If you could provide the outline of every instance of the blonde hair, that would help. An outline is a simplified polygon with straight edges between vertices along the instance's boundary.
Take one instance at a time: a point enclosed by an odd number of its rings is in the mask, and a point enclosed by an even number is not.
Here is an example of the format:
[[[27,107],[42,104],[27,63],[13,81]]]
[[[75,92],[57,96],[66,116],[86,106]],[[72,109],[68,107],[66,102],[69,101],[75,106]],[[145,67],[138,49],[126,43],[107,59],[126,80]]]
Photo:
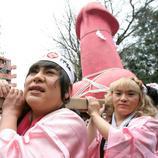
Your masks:
[[[145,116],[145,115],[148,116],[156,117],[156,116],[158,112],[157,108],[155,107],[154,106],[151,99],[145,92],[144,87],[142,81],[137,79],[138,78],[131,77],[133,78],[127,78],[123,77],[125,78],[121,78],[115,81],[110,84],[109,90],[105,96],[105,111],[106,119],[110,121],[110,120],[112,116],[113,111],[114,111],[112,103],[112,94],[114,90],[116,90],[121,87],[122,89],[122,87],[126,90],[132,90],[138,93],[140,98],[139,105],[139,106],[136,111],[136,117]]]

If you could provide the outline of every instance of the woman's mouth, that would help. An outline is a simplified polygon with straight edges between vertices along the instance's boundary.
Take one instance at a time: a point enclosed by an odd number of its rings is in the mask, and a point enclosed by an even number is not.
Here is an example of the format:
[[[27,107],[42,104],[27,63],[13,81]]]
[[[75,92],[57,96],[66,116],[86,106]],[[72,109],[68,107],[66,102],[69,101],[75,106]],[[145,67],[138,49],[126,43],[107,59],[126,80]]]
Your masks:
[[[30,88],[29,86],[29,91],[34,91],[41,92],[45,92],[45,89],[43,87],[39,86],[31,86]]]

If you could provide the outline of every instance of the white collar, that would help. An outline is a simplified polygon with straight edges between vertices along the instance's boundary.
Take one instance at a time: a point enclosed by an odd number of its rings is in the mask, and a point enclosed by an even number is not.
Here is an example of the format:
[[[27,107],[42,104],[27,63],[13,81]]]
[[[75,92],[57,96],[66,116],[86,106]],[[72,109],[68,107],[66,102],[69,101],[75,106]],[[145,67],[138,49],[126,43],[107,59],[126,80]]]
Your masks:
[[[125,119],[124,120],[119,126],[117,126],[115,118],[115,114],[113,112],[112,119],[112,123],[111,123],[113,127],[118,128],[122,128],[128,126],[129,122],[133,119],[136,113],[134,113],[136,112],[132,113]]]

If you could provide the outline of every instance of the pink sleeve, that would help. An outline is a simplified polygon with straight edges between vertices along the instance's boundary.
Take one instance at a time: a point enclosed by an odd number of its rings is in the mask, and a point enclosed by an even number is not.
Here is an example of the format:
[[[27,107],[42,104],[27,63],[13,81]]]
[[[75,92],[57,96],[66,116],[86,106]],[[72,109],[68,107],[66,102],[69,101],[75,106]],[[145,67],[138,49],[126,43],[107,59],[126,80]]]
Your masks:
[[[106,157],[111,158],[118,156],[116,157],[121,158],[125,157],[125,155],[129,155],[134,158],[143,158],[145,157],[154,158],[158,157],[158,120],[154,119],[150,117],[144,117],[146,116],[138,118],[132,120],[128,127],[121,129],[123,130],[115,129],[111,127],[109,136],[108,141],[108,145],[105,158]]]
[[[99,133],[98,131],[97,134],[97,135],[89,146],[88,149],[88,158],[99,158],[100,152],[100,144],[102,137]]]
[[[54,157],[55,158],[86,158],[87,156],[87,138],[86,127],[83,121],[79,116],[68,110],[60,110],[59,112],[55,112],[53,115],[51,114],[45,118],[42,119],[26,132],[24,136],[20,136],[14,131],[10,129],[6,129],[1,131],[0,134],[0,158],[44,158],[42,157],[50,158]]]

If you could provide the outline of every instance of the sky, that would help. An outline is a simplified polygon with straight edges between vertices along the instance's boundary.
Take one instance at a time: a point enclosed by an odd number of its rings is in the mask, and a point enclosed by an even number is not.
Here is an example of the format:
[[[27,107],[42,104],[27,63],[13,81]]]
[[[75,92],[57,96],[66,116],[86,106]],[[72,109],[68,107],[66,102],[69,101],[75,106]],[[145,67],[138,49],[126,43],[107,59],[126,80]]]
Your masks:
[[[53,20],[53,16],[60,20],[64,14],[64,9],[66,5],[64,0],[56,0],[58,1],[52,0],[0,0],[0,54],[2,51],[1,57],[4,51],[4,56],[11,59],[13,65],[15,65],[18,67],[12,73],[16,73],[18,77],[12,81],[16,82],[18,88],[23,89],[24,80],[28,70],[29,66],[46,52],[56,50],[56,47],[53,42],[51,38],[57,31],[56,25],[55,25]],[[88,3],[96,0],[68,0],[71,2],[71,6],[75,12],[76,16],[84,5],[85,6]],[[117,14],[117,9],[119,10],[120,5],[122,12],[122,16],[119,17],[119,22],[122,26],[121,18],[126,14],[125,11],[130,11],[125,4],[126,0],[118,1],[114,0],[111,2],[115,2],[115,11]]]
[[[18,88],[23,89],[23,85],[27,71],[30,65],[37,59],[41,56],[48,51],[55,50],[56,46],[52,44],[52,39],[50,38],[56,31],[56,26],[53,21],[53,15],[60,19],[64,13],[65,1],[63,0],[53,1],[55,0],[0,0],[0,48],[1,56],[3,56],[3,52],[5,57],[11,59],[13,65],[17,66],[16,70],[11,72],[17,74],[17,78],[12,81],[16,82]],[[77,14],[83,6],[93,0],[70,0],[72,6],[76,13]]]

